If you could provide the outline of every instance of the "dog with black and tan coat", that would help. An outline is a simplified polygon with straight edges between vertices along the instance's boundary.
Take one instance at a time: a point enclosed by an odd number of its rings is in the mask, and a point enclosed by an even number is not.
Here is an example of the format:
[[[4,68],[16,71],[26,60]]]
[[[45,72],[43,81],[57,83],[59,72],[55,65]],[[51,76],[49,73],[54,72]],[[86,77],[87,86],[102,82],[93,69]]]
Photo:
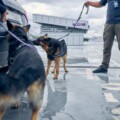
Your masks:
[[[48,59],[47,63],[46,76],[50,73],[49,72],[52,61],[54,61],[55,65],[54,69],[53,69],[52,73],[54,73],[54,78],[52,79],[58,79],[59,73],[60,64],[60,60],[61,58],[63,59],[63,63],[64,71],[67,72],[68,72],[66,65],[67,61],[67,46],[64,40],[60,41],[56,39],[48,37],[47,34],[46,35],[38,38],[37,40],[33,41],[34,45],[36,45],[40,46],[46,51],[47,55],[47,59]]]
[[[9,49],[9,58],[12,58],[12,62],[8,69],[8,72],[4,74],[0,73],[0,120],[2,120],[2,118],[4,114],[6,109],[16,103],[17,100],[21,98],[25,91],[27,91],[29,102],[31,106],[32,110],[32,116],[31,120],[37,120],[37,116],[40,109],[42,105],[44,89],[45,85],[45,79],[46,79],[44,67],[43,62],[40,56],[37,52],[37,50],[23,44],[18,41],[13,37],[10,35],[8,35]],[[29,25],[22,27],[14,25],[7,21],[8,29],[23,41],[28,44],[31,44],[28,39],[26,33],[30,27]]]

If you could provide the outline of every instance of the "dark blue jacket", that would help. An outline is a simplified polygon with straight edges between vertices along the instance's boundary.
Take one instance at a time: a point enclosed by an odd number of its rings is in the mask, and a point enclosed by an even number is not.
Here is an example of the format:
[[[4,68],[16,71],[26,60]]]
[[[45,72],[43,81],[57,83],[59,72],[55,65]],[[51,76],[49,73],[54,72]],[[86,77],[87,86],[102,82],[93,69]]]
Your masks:
[[[104,5],[108,4],[107,12],[107,16],[106,23],[111,24],[119,24],[120,22],[120,0],[101,0],[100,3],[101,5],[106,6]],[[115,8],[114,3],[118,3],[117,4],[118,7],[116,7]]]

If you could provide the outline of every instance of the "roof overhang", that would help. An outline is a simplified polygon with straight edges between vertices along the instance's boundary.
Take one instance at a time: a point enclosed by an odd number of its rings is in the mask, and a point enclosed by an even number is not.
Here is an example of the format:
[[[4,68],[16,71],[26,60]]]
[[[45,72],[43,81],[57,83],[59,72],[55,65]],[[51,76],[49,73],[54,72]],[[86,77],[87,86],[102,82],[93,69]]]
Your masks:
[[[41,14],[33,14],[33,20],[35,23],[38,23],[38,24],[46,24],[47,25],[48,24],[48,25],[56,25],[56,26],[66,27],[66,28],[74,28],[74,26],[75,26],[75,29],[82,29],[87,31],[89,29],[88,21],[83,21],[83,20],[81,20],[76,24],[76,20],[75,19],[61,18],[61,17],[55,17],[55,16],[47,16],[47,15],[41,15]],[[75,24],[77,25],[75,26]]]

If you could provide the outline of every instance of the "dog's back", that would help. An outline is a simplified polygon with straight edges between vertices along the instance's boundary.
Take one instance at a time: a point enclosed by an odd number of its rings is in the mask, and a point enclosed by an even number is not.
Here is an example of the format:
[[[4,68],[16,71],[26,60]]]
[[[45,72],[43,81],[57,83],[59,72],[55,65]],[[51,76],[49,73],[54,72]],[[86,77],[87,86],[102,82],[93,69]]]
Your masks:
[[[31,84],[29,83],[33,82],[39,78],[42,80],[45,80],[45,73],[44,66],[42,60],[40,56],[35,50],[30,48],[26,46],[23,46],[17,53],[13,63],[10,67],[9,69],[9,73],[10,75],[16,77],[14,78],[23,80],[24,78],[24,82],[31,82],[26,84]]]

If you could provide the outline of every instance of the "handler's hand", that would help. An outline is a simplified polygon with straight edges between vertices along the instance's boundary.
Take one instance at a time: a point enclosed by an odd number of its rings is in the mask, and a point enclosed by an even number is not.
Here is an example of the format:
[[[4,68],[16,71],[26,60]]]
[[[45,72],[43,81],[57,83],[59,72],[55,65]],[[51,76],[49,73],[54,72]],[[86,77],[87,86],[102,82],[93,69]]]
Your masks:
[[[7,19],[8,11],[6,11],[6,12],[2,14],[2,22],[5,22]]]
[[[87,1],[83,4],[87,7],[90,6],[90,1]]]

